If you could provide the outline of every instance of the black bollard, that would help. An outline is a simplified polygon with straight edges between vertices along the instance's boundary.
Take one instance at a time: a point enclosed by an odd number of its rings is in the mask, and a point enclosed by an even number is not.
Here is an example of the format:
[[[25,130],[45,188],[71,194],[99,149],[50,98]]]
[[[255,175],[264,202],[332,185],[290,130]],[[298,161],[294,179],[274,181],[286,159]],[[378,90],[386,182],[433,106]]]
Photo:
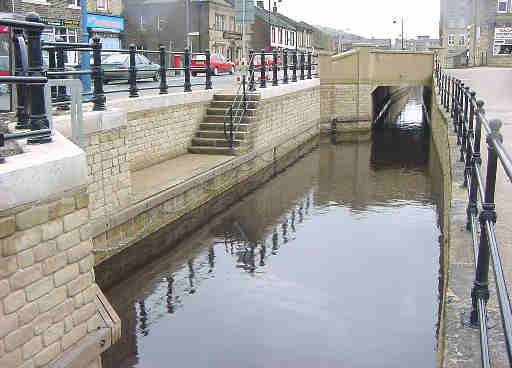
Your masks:
[[[261,62],[261,64],[260,73],[261,71],[260,78],[261,76],[260,84],[260,88],[266,88],[266,67],[265,52],[262,48],[260,56]]]
[[[283,84],[287,84],[289,83],[288,72],[288,51],[285,49],[283,52],[283,74],[284,72],[283,79]]]
[[[278,55],[276,50],[274,50],[273,55],[273,78],[272,85],[274,86],[278,86]]]
[[[104,111],[106,108],[106,98],[104,92],[103,86],[104,80],[104,73],[101,64],[101,55],[102,45],[99,37],[94,37],[92,46],[93,50],[93,64],[92,73],[94,85],[93,90],[93,111]]]
[[[159,46],[160,66],[160,71],[159,69],[160,77],[160,90],[159,94],[167,94],[168,92],[167,79],[167,74],[166,55],[165,46],[161,45]]]
[[[304,52],[301,52],[300,61],[300,80],[305,80],[305,56]]]
[[[15,76],[27,76],[28,72],[28,54],[24,36],[24,31],[20,28],[14,28],[13,33],[14,58],[15,62]],[[29,121],[26,96],[27,94],[27,86],[20,84],[16,84],[17,99],[16,114],[17,122],[16,129],[29,129]]]
[[[191,84],[191,56],[190,51],[187,47],[184,51],[184,69],[185,75],[184,92],[190,92],[192,91]]]
[[[206,50],[205,52],[206,60],[206,90],[211,89],[213,88],[212,84],[211,71],[211,54],[210,50]]]
[[[46,104],[44,94],[44,85],[31,85],[29,90],[28,101],[30,107],[29,124],[31,130],[49,129],[49,121],[47,117]],[[27,27],[26,32],[28,40],[28,72],[30,77],[43,77],[43,72],[42,57],[41,38],[43,27],[33,26]],[[50,135],[29,139],[27,143],[43,143],[50,142],[52,139]],[[26,21],[31,22],[40,23],[41,19],[37,13],[29,13],[26,17]]]
[[[139,97],[139,95],[137,85],[137,80],[136,57],[136,47],[134,44],[130,44],[129,47],[129,63],[130,61],[129,70],[129,81],[130,85],[129,90],[129,96],[130,98],[134,98]]]

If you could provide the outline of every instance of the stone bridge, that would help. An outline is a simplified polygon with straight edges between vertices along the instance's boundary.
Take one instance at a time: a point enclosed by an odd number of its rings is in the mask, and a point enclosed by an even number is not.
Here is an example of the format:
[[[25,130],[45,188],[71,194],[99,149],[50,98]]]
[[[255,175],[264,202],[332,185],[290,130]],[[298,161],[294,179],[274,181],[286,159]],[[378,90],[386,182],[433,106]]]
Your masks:
[[[353,122],[358,128],[368,128],[386,99],[395,94],[405,87],[422,85],[430,89],[432,85],[432,75],[434,67],[435,52],[420,52],[385,50],[381,50],[370,44],[357,44],[353,50],[333,56],[323,55],[320,58],[321,96],[321,118],[323,125],[334,120],[338,122]]]

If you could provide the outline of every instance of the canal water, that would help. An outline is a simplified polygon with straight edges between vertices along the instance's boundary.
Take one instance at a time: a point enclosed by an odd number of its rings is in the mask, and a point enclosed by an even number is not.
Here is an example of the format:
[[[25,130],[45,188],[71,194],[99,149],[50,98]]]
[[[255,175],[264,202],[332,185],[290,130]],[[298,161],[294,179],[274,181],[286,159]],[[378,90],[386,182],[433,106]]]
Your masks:
[[[146,266],[106,293],[124,322],[122,340],[102,356],[104,368],[217,367],[435,367],[437,358],[438,294],[440,262],[440,185],[431,178],[438,177],[436,155],[432,152],[428,130],[423,125],[421,94],[413,94],[397,120],[375,131],[370,142],[333,144],[329,139],[321,140],[318,148],[241,201],[155,262]]]

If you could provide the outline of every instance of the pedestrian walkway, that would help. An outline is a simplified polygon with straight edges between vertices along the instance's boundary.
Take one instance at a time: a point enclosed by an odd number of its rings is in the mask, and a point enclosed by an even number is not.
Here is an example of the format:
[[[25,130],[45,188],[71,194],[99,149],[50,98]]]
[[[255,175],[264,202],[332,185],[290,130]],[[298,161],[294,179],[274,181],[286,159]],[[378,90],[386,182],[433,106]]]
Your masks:
[[[453,130],[449,123],[452,163],[452,200],[450,212],[450,235],[449,262],[448,287],[445,304],[445,341],[444,367],[481,367],[479,334],[478,330],[462,326],[461,319],[463,312],[469,312],[471,308],[471,290],[475,277],[475,264],[471,236],[465,229],[467,200],[466,189],[460,188],[463,181],[464,163],[458,162],[459,150]],[[512,108],[509,103],[512,96],[512,88],[508,81],[512,76],[512,69],[494,68],[475,68],[471,69],[448,70],[448,74],[456,77],[476,92],[477,100],[484,100],[487,120],[497,118],[503,121],[501,132],[504,138],[504,144],[508,152],[512,152]],[[512,278],[512,226],[512,201],[509,194],[511,184],[499,164],[495,199],[498,218],[495,228],[508,289]],[[489,276],[490,298],[487,308],[489,318],[498,325],[489,331],[489,346],[493,367],[508,367],[504,336],[501,324],[501,316],[494,283],[494,275],[491,268]],[[485,171],[486,166],[487,146],[483,136],[482,151],[484,160],[482,167]]]

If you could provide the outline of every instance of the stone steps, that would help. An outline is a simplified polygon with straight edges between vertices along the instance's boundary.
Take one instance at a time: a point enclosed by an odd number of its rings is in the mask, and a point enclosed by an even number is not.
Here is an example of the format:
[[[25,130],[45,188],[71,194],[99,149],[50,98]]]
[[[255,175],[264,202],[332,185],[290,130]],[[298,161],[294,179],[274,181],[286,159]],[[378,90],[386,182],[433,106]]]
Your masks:
[[[224,139],[225,135],[223,130],[201,130],[196,133],[196,138],[200,138]],[[235,133],[234,134],[235,139],[244,140],[248,132],[243,131],[239,131]]]
[[[225,120],[225,116],[223,115],[207,115],[204,122],[207,123],[221,123],[223,124]],[[256,119],[254,118],[256,117],[251,117],[245,116],[241,121],[241,123],[245,124],[249,124]]]
[[[230,106],[233,102],[234,101],[228,101],[221,100],[217,101],[213,101],[210,105],[210,107],[215,108],[221,108],[225,110],[226,111]],[[257,106],[257,102],[253,101],[247,101],[248,109],[255,109]],[[240,107],[242,105],[242,101],[240,101],[239,103]]]
[[[235,155],[237,151],[243,150],[249,130],[250,125],[256,118],[257,110],[257,106],[260,96],[253,94],[248,95],[248,107],[246,116],[242,119],[240,124],[237,124],[232,147],[224,132],[224,128],[229,128],[225,125],[225,121],[229,121],[229,117],[226,117],[226,113],[236,97],[235,94],[224,93],[220,94],[215,94],[213,100],[207,109],[206,117],[200,126],[188,149],[189,152],[199,154],[231,155]],[[233,109],[234,113],[240,113],[243,109]]]
[[[188,151],[191,153],[199,154],[220,155],[230,155],[234,156],[235,154],[233,148],[227,147],[222,147],[200,146],[195,146],[191,145],[193,146],[189,146]]]
[[[220,108],[208,107],[207,110],[207,116],[213,115],[214,116],[225,115],[227,111],[227,108]],[[247,109],[247,115],[245,116],[253,117],[256,115],[257,111],[256,109]],[[233,113],[238,112],[239,114],[244,110],[242,109],[233,109]]]
[[[230,147],[230,144],[228,140],[223,136],[222,138],[208,138],[198,137],[192,138],[192,146],[196,146],[196,147],[200,146],[209,147]],[[233,142],[233,147],[238,147],[244,142],[241,140],[236,140],[236,138]]]
[[[213,131],[211,130],[220,131],[224,132],[224,123],[222,119],[222,122],[217,122],[213,123],[209,122],[200,123],[200,131]],[[239,124],[238,128],[238,132],[248,132],[250,124]]]

